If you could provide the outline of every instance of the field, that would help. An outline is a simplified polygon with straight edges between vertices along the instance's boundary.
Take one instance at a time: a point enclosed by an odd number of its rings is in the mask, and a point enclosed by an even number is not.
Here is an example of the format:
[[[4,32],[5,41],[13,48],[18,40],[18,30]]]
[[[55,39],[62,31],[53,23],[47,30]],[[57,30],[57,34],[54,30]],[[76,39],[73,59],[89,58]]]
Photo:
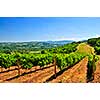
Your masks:
[[[96,83],[100,83],[100,60],[99,60],[96,65],[96,71],[94,73],[94,80],[91,82]]]
[[[71,68],[67,70],[61,75],[59,76],[55,79],[49,82],[57,83],[61,82],[62,83],[82,83],[80,82],[85,83],[87,82],[87,77],[86,79],[87,75],[87,65],[88,61],[87,57],[82,60],[77,64]]]
[[[60,71],[57,67],[56,72],[56,78],[55,76],[54,69],[54,65],[52,65],[52,64],[45,67],[41,69],[40,68],[39,66],[32,67],[30,70],[21,69],[20,72],[20,76],[18,76],[18,73],[17,66],[10,67],[12,68],[10,70],[6,70],[2,69],[4,70],[0,73],[0,82],[11,83],[45,83],[43,82],[48,83],[48,82],[51,83],[86,83],[87,81],[87,68],[88,58],[86,57],[83,59],[78,63],[74,66],[72,66],[72,67],[65,70],[66,71]]]
[[[53,65],[49,65],[42,69],[41,70],[39,66],[32,67],[32,69],[30,70],[25,70],[21,69],[21,74],[19,77],[18,74],[17,66],[13,67],[11,67],[13,68],[7,71],[3,69],[5,71],[2,71],[1,75],[0,73],[0,78],[1,82],[19,83],[36,83],[51,82],[61,82],[59,81],[64,82],[86,82],[86,65],[88,61],[87,62],[87,58],[84,58],[84,59],[74,66],[66,71],[62,74],[61,75],[59,74],[60,70],[58,68],[57,70],[57,74],[58,74],[55,80],[54,74],[55,75],[54,71],[54,67]],[[52,77],[52,81],[48,81],[51,79]],[[65,75],[68,77],[63,76]],[[66,78],[65,79],[65,80],[62,79]],[[60,76],[60,80],[59,78]]]
[[[24,69],[20,69],[20,77],[18,74],[18,68],[17,66],[13,66],[9,68],[11,69],[6,69],[2,68],[2,72],[0,72],[0,82],[7,83],[86,83],[87,81],[87,70],[88,58],[86,57],[84,58],[78,63],[73,66],[62,71],[61,72],[57,66],[56,69],[56,78],[55,75],[55,71],[54,73],[55,66],[53,64],[45,66],[44,68],[40,68],[40,66],[35,66],[28,70]],[[100,82],[100,61],[98,61],[96,66],[96,70],[94,74],[94,80],[90,81],[91,82]]]
[[[90,54],[94,54],[94,50],[95,52],[94,48],[85,43],[82,43],[77,46],[77,51],[84,53]]]
[[[33,67],[31,70],[25,70],[21,69],[21,74],[19,77],[17,73],[18,73],[17,70],[10,71],[5,73],[2,73],[0,76],[2,77],[1,80],[4,80],[0,82],[4,82],[19,83],[33,83],[31,82],[36,83],[34,82],[38,83],[43,82],[47,79],[54,74],[54,66],[50,65],[42,69],[38,68],[40,67],[38,66]],[[58,69],[57,72],[59,71]]]
[[[12,54],[3,54],[3,52],[0,56],[0,67],[1,65],[0,72],[0,82],[3,83],[75,83],[100,82],[100,63],[99,56],[95,55],[94,48],[89,45],[85,43],[82,43],[77,46],[77,44],[70,44],[64,47],[57,48],[57,53],[36,54],[32,53],[28,54],[22,54],[18,53]],[[65,53],[66,52],[65,49],[68,49],[68,54]],[[72,51],[76,50],[75,52]],[[77,48],[77,51],[76,49],[74,48]],[[63,53],[61,53],[62,51]],[[95,66],[96,64],[96,68]],[[64,49],[64,52],[63,51]]]

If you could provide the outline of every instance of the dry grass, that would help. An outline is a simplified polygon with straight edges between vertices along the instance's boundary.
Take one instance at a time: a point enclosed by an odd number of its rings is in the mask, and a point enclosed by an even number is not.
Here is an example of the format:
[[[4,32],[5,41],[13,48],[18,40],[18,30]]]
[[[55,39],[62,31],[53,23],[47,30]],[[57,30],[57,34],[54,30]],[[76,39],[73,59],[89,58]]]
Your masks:
[[[77,51],[82,53],[93,54],[94,54],[94,50],[95,52],[94,48],[85,43],[82,43],[80,44],[79,45],[77,48]]]

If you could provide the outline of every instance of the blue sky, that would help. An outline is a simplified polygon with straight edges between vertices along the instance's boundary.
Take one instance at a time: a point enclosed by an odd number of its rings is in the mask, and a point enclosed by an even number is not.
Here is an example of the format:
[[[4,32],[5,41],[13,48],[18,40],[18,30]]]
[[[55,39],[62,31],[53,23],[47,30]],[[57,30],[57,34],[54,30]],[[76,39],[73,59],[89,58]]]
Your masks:
[[[79,41],[77,40],[82,40],[95,37],[99,37],[100,35],[100,18],[86,17],[87,18],[77,17],[20,17],[22,18],[16,17],[6,17],[4,18],[0,17],[0,42],[8,42],[29,41],[35,41],[52,40],[74,40]]]

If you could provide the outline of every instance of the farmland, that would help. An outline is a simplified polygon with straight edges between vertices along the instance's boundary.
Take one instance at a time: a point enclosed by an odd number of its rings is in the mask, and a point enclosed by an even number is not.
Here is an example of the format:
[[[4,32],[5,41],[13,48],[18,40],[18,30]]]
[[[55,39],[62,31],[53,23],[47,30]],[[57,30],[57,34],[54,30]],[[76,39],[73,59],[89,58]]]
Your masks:
[[[5,53],[0,53],[0,82],[3,83],[75,83],[100,82],[99,75],[100,77],[100,67],[99,69],[100,63],[100,59],[99,55],[96,55],[94,47],[85,42],[84,43],[74,42],[72,43],[62,45],[64,46],[60,46],[53,48],[45,49],[38,53],[23,53],[16,51],[17,52]]]

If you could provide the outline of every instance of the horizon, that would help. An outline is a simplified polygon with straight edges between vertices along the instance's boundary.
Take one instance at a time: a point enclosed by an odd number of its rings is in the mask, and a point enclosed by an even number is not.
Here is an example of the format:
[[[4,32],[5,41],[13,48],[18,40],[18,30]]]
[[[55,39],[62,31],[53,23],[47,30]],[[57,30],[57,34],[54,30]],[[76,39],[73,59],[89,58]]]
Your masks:
[[[100,18],[92,17],[93,18],[89,17],[0,17],[0,42],[20,42],[43,41],[55,41],[72,40],[77,42],[78,41],[86,40],[90,38],[95,38],[100,37],[100,28],[99,30],[100,22]]]
[[[9,41],[11,42],[7,41],[0,41],[0,43],[11,43],[24,42],[46,42],[53,41],[51,42],[58,41],[71,41],[75,42],[72,40],[35,40],[33,41]]]

